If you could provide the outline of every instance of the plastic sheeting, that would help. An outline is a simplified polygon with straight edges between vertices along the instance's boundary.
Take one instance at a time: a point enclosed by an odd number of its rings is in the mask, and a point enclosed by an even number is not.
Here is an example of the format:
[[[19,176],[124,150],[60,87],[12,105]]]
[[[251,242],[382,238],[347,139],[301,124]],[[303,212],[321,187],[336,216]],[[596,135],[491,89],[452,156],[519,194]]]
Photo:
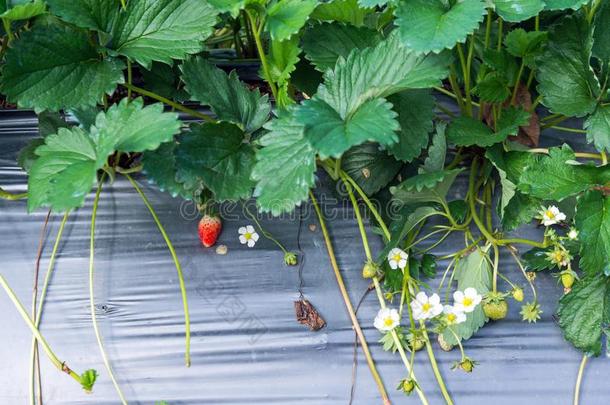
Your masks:
[[[120,179],[102,193],[97,227],[95,293],[101,330],[112,364],[130,404],[151,404],[162,399],[171,404],[348,404],[351,390],[354,335],[334,278],[319,227],[313,232],[308,227],[318,221],[305,209],[300,243],[306,257],[303,273],[305,295],[327,320],[327,327],[316,333],[297,323],[292,302],[298,298],[298,270],[284,266],[282,253],[264,237],[251,250],[239,244],[237,228],[249,223],[237,207],[224,207],[227,218],[219,243],[229,246],[227,256],[200,246],[196,232],[197,219],[192,214],[192,207],[142,182],[173,242],[185,269],[192,324],[192,367],[184,367],[184,324],[178,282],[172,260],[151,216],[129,183]],[[520,321],[519,308],[512,300],[507,320],[489,324],[464,345],[468,355],[480,363],[472,374],[449,370],[460,353],[436,351],[440,367],[456,404],[569,404],[581,355],[565,342],[552,317],[561,289],[550,275],[540,275],[536,281],[544,312],[539,323],[530,325]],[[77,371],[95,367],[101,373],[93,394],[87,395],[70,378],[54,369],[46,357],[41,357],[45,404],[119,404],[99,355],[88,310],[88,244],[91,197],[84,207],[70,215],[45,307],[41,329],[58,355]],[[27,214],[25,202],[0,201],[0,270],[25,304],[30,305],[35,256],[45,211]],[[0,296],[1,329],[0,338],[0,404],[26,404],[30,333],[3,292]],[[359,300],[367,285],[360,275],[364,258],[355,219],[348,203],[325,201],[339,262],[354,302]],[[36,118],[28,112],[4,112],[0,117],[0,185],[12,191],[24,190],[26,177],[15,165],[16,152],[36,133]],[[393,389],[405,373],[399,357],[382,351],[372,321],[378,307],[373,293],[368,296],[358,314],[393,403],[418,403],[417,396],[407,397]],[[581,404],[608,404],[610,363],[603,358],[590,362],[585,373]],[[380,404],[378,392],[359,351],[353,404]],[[295,249],[299,220],[294,216],[281,219],[263,219],[263,225],[291,249]],[[443,404],[424,351],[417,357],[415,372],[432,404]],[[61,218],[53,215],[40,270],[45,272],[51,245]],[[502,254],[501,269],[512,279],[525,284],[509,255]],[[458,234],[436,250],[440,256],[463,246]],[[538,238],[542,231],[531,225],[519,231],[521,237]],[[371,234],[374,251],[380,250],[380,240]],[[325,185],[316,192],[335,196]],[[563,133],[545,143],[558,144]],[[457,194],[466,186],[463,178]]]

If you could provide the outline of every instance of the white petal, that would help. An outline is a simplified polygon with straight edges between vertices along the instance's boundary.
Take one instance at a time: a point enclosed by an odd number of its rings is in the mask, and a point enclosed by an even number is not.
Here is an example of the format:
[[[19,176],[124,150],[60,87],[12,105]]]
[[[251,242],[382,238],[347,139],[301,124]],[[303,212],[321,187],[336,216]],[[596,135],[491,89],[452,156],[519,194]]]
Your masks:
[[[252,240],[254,239],[249,239],[247,242],[248,247],[251,248],[255,246],[256,241]]]
[[[398,267],[402,269],[404,269],[406,267],[407,261],[408,260],[402,259],[398,262]]]
[[[482,296],[477,294],[473,299],[473,307],[479,305],[482,300]]]
[[[461,311],[465,312],[466,313],[470,313],[474,311],[475,307],[475,305],[464,306],[462,305]]]
[[[381,331],[383,331],[383,320],[380,318],[375,318],[374,323],[374,327]]]
[[[559,221],[560,222],[565,220],[566,219],[566,215],[563,213],[558,213],[556,217],[557,221]]]
[[[432,317],[434,317],[440,315],[443,311],[443,307],[440,303],[435,305],[434,305],[431,311]]]
[[[477,295],[477,291],[475,288],[469,287],[464,290],[464,295],[469,298],[473,298]]]
[[[440,297],[438,296],[439,295],[435,293],[431,295],[429,299],[429,303],[434,306],[439,305],[440,303]]]
[[[247,225],[246,228],[247,232],[250,233],[255,233],[255,230],[253,226],[251,225]]]
[[[455,323],[458,324],[463,322],[466,321],[466,317],[465,313],[461,312],[457,312],[455,313],[456,317]]]
[[[453,295],[453,296],[455,303],[462,303],[464,299],[464,296],[463,292],[459,291],[455,291]]]
[[[416,311],[414,310],[412,314],[414,319],[417,320],[421,320],[426,319],[425,313],[424,315],[421,311]]]
[[[251,239],[255,241],[255,242],[259,240],[259,235],[255,232],[254,231],[251,235]]]
[[[389,260],[389,264],[392,270],[393,268],[394,270],[398,268],[398,264],[397,262],[393,260]]]
[[[238,229],[238,233],[241,234],[245,234],[247,232],[246,227],[241,227]]]
[[[408,254],[405,252],[401,250],[400,251],[400,256],[404,259],[406,259],[404,260],[408,259]]]
[[[240,235],[239,238],[240,243],[242,244],[246,244],[247,242],[247,240],[244,235]]]
[[[416,300],[423,305],[424,304],[428,303],[428,297],[426,293],[422,291],[420,291],[416,296]]]
[[[446,305],[443,307],[443,311],[445,314],[449,314],[454,312],[454,307],[450,305]]]

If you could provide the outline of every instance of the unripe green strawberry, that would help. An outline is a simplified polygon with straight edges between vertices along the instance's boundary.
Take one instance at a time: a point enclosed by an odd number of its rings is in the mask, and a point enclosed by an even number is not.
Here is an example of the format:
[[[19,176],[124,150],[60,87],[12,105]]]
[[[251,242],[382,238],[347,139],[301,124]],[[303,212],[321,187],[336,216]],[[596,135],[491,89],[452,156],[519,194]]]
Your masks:
[[[516,301],[521,302],[524,300],[524,293],[522,289],[518,287],[516,287],[512,292],[512,296]]]
[[[505,318],[507,314],[508,310],[508,303],[503,299],[499,300],[492,300],[483,304],[483,308],[485,315],[489,318],[493,320],[499,320]]]
[[[375,263],[371,261],[367,261],[363,267],[362,272],[362,276],[367,279],[372,278],[378,275],[379,271],[379,266]]]
[[[417,351],[421,350],[424,347],[425,343],[423,339],[419,338],[414,338],[409,341],[409,346],[412,350]]]
[[[465,358],[459,363],[459,367],[464,371],[470,373],[474,368],[475,364],[471,359],[467,358]]]
[[[217,215],[211,215],[205,214],[200,221],[198,225],[198,233],[201,243],[206,247],[210,247],[215,244],[222,229],[222,225],[221,218]]]
[[[400,388],[404,393],[409,394],[415,389],[415,382],[411,379],[406,379],[404,380],[403,380],[401,385]]]
[[[564,287],[564,288],[569,289],[573,286],[575,280],[574,275],[570,272],[562,272],[561,275],[561,281]]]

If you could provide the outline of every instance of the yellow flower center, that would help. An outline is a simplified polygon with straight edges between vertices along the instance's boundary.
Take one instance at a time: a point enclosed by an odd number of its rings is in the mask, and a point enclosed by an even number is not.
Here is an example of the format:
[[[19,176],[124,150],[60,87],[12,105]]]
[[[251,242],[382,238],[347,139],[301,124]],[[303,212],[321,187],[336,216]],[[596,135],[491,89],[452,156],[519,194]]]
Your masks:
[[[564,259],[564,255],[562,251],[558,250],[559,251],[554,251],[552,254],[552,258],[553,262],[557,263],[561,263]]]
[[[384,323],[384,325],[388,327],[392,326],[394,322],[392,318],[388,317],[389,318],[385,318]]]
[[[431,304],[427,303],[426,303],[424,304],[423,304],[422,308],[423,312],[428,312],[431,308],[432,307]]]
[[[473,304],[473,300],[471,298],[467,297],[466,296],[463,300],[463,305],[466,307],[471,306]]]
[[[454,322],[457,318],[457,316],[455,314],[451,313],[450,312],[447,316],[447,320],[450,322]]]
[[[247,231],[244,235],[244,236],[246,240],[250,240],[252,238],[252,234],[248,232]]]
[[[555,215],[551,210],[547,210],[545,214],[547,217],[547,218],[552,220],[555,219]]]
[[[400,262],[401,258],[402,259],[400,255],[401,254],[397,254],[393,256],[393,260],[397,262]]]

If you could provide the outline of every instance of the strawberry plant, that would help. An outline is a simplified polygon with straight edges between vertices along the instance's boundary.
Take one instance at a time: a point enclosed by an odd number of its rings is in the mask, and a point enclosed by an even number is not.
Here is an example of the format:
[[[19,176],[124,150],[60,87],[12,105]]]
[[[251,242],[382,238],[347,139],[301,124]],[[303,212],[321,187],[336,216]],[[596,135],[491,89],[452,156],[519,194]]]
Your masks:
[[[576,403],[587,358],[600,355],[609,322],[610,282],[610,97],[610,3],[598,0],[121,0],[6,1],[2,9],[3,32],[0,92],[8,102],[39,114],[40,136],[23,149],[18,162],[28,174],[28,191],[17,194],[0,189],[0,198],[26,201],[29,212],[42,208],[64,214],[36,315],[32,320],[1,275],[0,281],[53,364],[90,390],[99,374],[92,369],[79,376],[59,361],[37,328],[64,223],[95,189],[90,228],[90,306],[94,329],[107,371],[122,402],[126,402],[105,351],[95,318],[93,282],[96,214],[101,193],[122,175],[141,197],[163,236],[178,271],[185,315],[186,365],[190,363],[190,325],[187,296],[179,259],[154,209],[137,182],[144,176],[170,195],[195,202],[203,214],[198,230],[202,245],[213,246],[222,228],[221,219],[213,213],[216,204],[255,199],[258,212],[279,216],[310,202],[318,219],[333,271],[351,321],[383,403],[390,403],[386,385],[373,359],[339,268],[316,185],[322,180],[339,184],[353,208],[364,258],[360,271],[375,290],[380,310],[372,324],[380,331],[382,349],[397,353],[404,367],[404,379],[394,382],[404,394],[415,393],[423,404],[431,403],[418,382],[413,360],[424,348],[444,402],[453,404],[450,388],[435,358],[436,341],[443,350],[460,349],[453,368],[469,373],[486,360],[467,357],[468,340],[489,321],[502,321],[511,306],[518,306],[524,322],[535,322],[542,317],[535,280],[542,271],[556,276],[564,294],[557,304],[558,323],[566,340],[584,353],[574,396]],[[257,57],[260,81],[246,83],[236,72],[223,70],[214,54],[227,47],[239,58]],[[567,143],[540,147],[540,134],[550,129],[585,138],[589,148],[577,151]],[[244,209],[262,235],[274,241],[283,252],[286,265],[297,265],[298,257],[265,231],[244,203]],[[544,229],[538,241],[520,238],[518,229],[534,221]],[[500,254],[509,254],[522,277],[512,281],[500,264]],[[239,230],[241,243],[253,248],[259,235],[251,224]],[[370,249],[368,227],[380,235],[384,248],[377,253]],[[447,237],[461,234],[462,246],[447,246]],[[458,198],[455,192],[460,181],[467,183],[467,191]],[[29,398],[35,403],[33,382]]]

